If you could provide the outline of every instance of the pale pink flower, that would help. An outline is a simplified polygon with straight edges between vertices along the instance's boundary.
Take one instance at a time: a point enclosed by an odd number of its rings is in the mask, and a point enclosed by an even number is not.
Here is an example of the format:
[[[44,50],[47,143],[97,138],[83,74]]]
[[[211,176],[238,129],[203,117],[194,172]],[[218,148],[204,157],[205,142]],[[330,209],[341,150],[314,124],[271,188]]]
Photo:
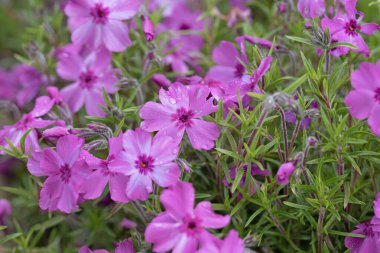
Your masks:
[[[90,45],[94,48],[99,48],[100,46],[104,46],[110,51],[120,52],[125,50],[131,43],[129,36],[128,26],[124,21],[132,18],[138,11],[141,4],[139,0],[120,0],[116,1],[112,0],[70,0],[65,8],[65,13],[69,18],[69,26],[72,33],[72,41],[76,44],[83,45],[85,44]]]

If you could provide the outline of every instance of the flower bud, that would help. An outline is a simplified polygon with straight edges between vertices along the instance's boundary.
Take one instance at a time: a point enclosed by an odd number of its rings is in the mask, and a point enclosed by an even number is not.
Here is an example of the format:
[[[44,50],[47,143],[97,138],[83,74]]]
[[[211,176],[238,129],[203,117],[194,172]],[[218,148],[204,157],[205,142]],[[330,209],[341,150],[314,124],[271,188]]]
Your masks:
[[[51,141],[55,141],[59,139],[59,138],[70,134],[70,130],[65,127],[52,127],[54,128],[47,129],[42,132],[43,139],[44,138],[45,138]]]
[[[289,182],[290,177],[293,173],[295,169],[295,166],[293,162],[289,162],[281,165],[278,171],[276,176],[277,182],[281,185],[287,185]]]
[[[147,17],[144,16],[142,17],[143,21],[143,31],[145,35],[147,41],[150,42],[154,40],[155,36],[155,30],[153,22]]]
[[[286,13],[287,9],[287,4],[284,2],[280,2],[278,6],[278,9],[279,13],[283,14]]]
[[[316,146],[318,141],[317,140],[315,137],[311,136],[307,138],[307,143],[310,147],[314,147]]]

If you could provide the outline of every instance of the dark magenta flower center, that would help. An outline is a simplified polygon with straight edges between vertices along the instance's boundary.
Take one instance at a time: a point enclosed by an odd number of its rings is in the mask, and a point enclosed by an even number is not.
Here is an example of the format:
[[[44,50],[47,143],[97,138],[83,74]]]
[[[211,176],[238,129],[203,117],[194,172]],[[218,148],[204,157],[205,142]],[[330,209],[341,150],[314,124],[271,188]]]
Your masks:
[[[179,30],[190,30],[191,26],[189,24],[183,23],[182,23],[179,28]]]
[[[183,219],[183,225],[181,226],[181,230],[185,233],[190,236],[194,236],[196,234],[200,233],[202,229],[201,225],[201,221],[199,218],[191,216],[192,215],[186,215]]]
[[[34,118],[29,114],[25,114],[21,119],[16,125],[17,130],[27,130],[29,128],[29,124],[33,121]]]
[[[346,34],[350,35],[351,36],[356,36],[358,35],[357,31],[361,28],[359,24],[358,24],[356,20],[352,19],[348,22],[347,22],[345,26],[345,30]]]
[[[138,171],[139,169],[139,173],[146,175],[147,173],[152,172],[154,167],[153,162],[154,164],[154,159],[150,156],[143,154],[138,157],[138,160],[135,161],[135,167]]]
[[[234,74],[235,78],[241,78],[243,76],[245,69],[243,65],[239,63],[237,63],[235,67],[235,71]]]
[[[68,183],[70,180],[72,173],[71,174],[71,169],[68,164],[63,165],[60,169],[60,175],[61,179],[64,183]]]
[[[380,103],[380,88],[378,88],[375,90],[375,94],[374,97],[377,102]]]
[[[97,80],[97,76],[92,72],[94,71],[89,70],[86,72],[82,72],[80,76],[80,87],[86,89],[92,89],[94,85]]]
[[[194,114],[191,110],[187,110],[183,108],[179,108],[181,109],[177,109],[176,113],[173,115],[172,116],[173,119],[176,123],[177,127],[181,128],[182,127],[189,127],[193,124],[192,120],[194,116]]]
[[[100,3],[98,3],[92,8],[91,13],[92,18],[93,16],[93,21],[97,24],[105,24],[108,20],[108,16],[110,12],[109,8],[105,7]]]

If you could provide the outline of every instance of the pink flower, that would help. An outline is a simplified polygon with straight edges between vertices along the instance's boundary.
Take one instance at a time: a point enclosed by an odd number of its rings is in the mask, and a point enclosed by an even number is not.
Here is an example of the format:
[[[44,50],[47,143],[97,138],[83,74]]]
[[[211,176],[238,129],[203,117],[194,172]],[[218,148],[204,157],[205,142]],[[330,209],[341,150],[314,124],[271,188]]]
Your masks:
[[[15,102],[16,100],[16,96],[18,88],[18,85],[13,75],[9,72],[5,70],[0,68],[0,88],[1,92],[0,95],[0,99],[8,100],[11,101]]]
[[[210,240],[214,240],[215,237],[209,233],[206,229],[217,229],[222,228],[229,224],[230,218],[228,215],[224,216],[213,213],[211,202],[206,201],[200,202],[194,210],[194,187],[189,183],[179,182],[173,187],[163,191],[161,195],[160,200],[166,211],[158,215],[148,226],[145,232],[145,239],[149,242],[154,244],[153,252],[165,252],[171,250],[174,252],[180,252],[187,253],[196,252],[201,242],[204,243]]]
[[[20,107],[24,107],[27,103],[33,100],[37,95],[39,91],[42,86],[46,85],[46,79],[37,69],[33,67],[28,65],[22,64],[17,66],[12,69],[12,74],[18,84],[20,89],[17,94],[17,103]]]
[[[115,75],[117,70],[111,68],[111,53],[104,49],[100,49],[82,58],[82,57],[76,54],[68,54],[65,56],[61,56],[57,66],[57,72],[63,79],[73,81],[73,83],[62,89],[61,93],[64,99],[70,107],[73,112],[79,111],[84,104],[88,114],[94,116],[103,116],[106,114],[100,109],[99,105],[105,105],[103,100],[102,89],[103,87],[107,93],[113,93],[117,91],[115,85],[118,80]]]
[[[345,4],[346,14],[339,14],[331,20],[326,16],[322,19],[321,24],[323,30],[328,28],[331,35],[332,42],[347,42],[354,45],[358,48],[352,51],[359,52],[363,54],[368,57],[370,53],[370,51],[367,45],[359,33],[363,33],[369,35],[373,35],[376,30],[380,30],[380,26],[374,23],[360,24],[364,16],[364,14],[357,11],[356,8],[356,0],[345,0],[344,3]],[[351,49],[347,47],[338,47],[331,50],[331,54],[335,56],[339,56],[347,54]],[[357,19],[357,14],[360,16]]]
[[[174,161],[176,159],[178,152],[178,147],[172,138],[165,136],[152,138],[150,134],[140,129],[136,129],[135,131],[129,130],[123,135],[123,145],[124,149],[114,160],[110,161],[108,167],[111,172],[116,173],[120,173],[129,177],[129,181],[126,187],[126,194],[129,200],[146,200],[152,191],[152,181],[153,181],[162,187],[167,187],[176,183],[180,175],[180,171],[177,165]]]
[[[190,9],[184,4],[176,4],[173,9],[173,13],[158,25],[158,32],[164,32],[168,31],[171,32],[171,38],[166,47],[164,61],[166,64],[170,65],[173,71],[180,73],[185,73],[189,71],[189,66],[197,67],[197,60],[195,56],[203,47],[203,40],[202,36],[195,34],[196,32],[200,33],[204,27],[204,22],[198,18],[202,14],[198,11],[194,11]],[[192,31],[192,34],[186,35],[180,34],[184,31]]]
[[[235,79],[239,79],[239,80],[243,78],[246,71],[244,67],[238,59],[245,60],[240,58],[246,57],[245,55],[239,56],[239,52],[235,47],[233,43],[226,41],[222,41],[218,47],[214,49],[212,57],[216,65],[210,68],[207,74],[207,78],[226,83],[233,81]]]
[[[306,19],[312,19],[316,17],[318,17],[324,14],[325,10],[325,0],[299,0],[297,6],[298,10],[302,16]]]
[[[5,220],[10,216],[12,212],[12,208],[10,202],[6,199],[0,199],[0,225],[5,225]]]
[[[380,136],[380,119],[378,115],[380,114],[380,61],[378,61],[377,64],[368,63],[368,62],[361,63],[358,70],[354,71],[351,75],[351,83],[354,89],[348,93],[345,99],[345,103],[349,108],[350,114],[355,118],[361,120],[368,119],[368,123],[373,133]]]
[[[20,140],[29,129],[32,129],[30,133],[26,136],[25,141],[25,152],[27,153],[30,148],[37,150],[39,149],[38,138],[38,133],[36,129],[40,129],[45,128],[51,125],[57,125],[61,126],[65,125],[63,121],[48,120],[44,120],[39,118],[48,112],[45,107],[43,100],[39,98],[36,102],[34,109],[29,113],[23,115],[19,121],[13,125],[8,125],[4,126],[2,130],[0,130],[0,144],[6,148],[10,148],[6,140],[7,138],[15,147],[20,148]],[[2,154],[1,150],[0,154]]]
[[[277,172],[276,179],[277,177],[277,182],[281,185],[287,185],[289,182],[290,177],[295,169],[295,166],[293,162],[290,162],[282,164]]]
[[[78,208],[77,203],[79,195],[79,186],[88,178],[89,170],[84,158],[84,156],[82,148],[84,143],[83,140],[76,136],[72,135],[68,135],[59,139],[57,143],[56,150],[49,148],[44,149],[40,152],[33,152],[32,156],[28,161],[27,167],[30,173],[35,176],[43,176],[47,177],[41,190],[39,204],[41,209],[50,211],[59,210],[66,213],[70,213]]]
[[[115,252],[116,253],[135,253],[135,251],[131,240],[125,240],[119,243],[116,243]]]
[[[195,86],[185,86],[179,83],[175,83],[166,91],[163,89],[160,90],[159,97],[161,104],[153,102],[146,103],[140,110],[140,117],[144,120],[141,125],[143,129],[150,132],[159,131],[157,135],[167,135],[173,137],[178,143],[182,140],[185,130],[194,149],[203,149],[208,150],[214,147],[214,142],[218,137],[220,132],[216,124],[202,120],[201,117],[208,115],[216,111],[217,107],[213,105],[213,100],[208,98],[210,92],[207,87]]]
[[[374,212],[376,217],[380,219],[380,193],[379,191],[376,195],[376,197],[373,204]]]
[[[129,240],[125,240],[119,243],[115,243],[115,253],[135,253],[132,242]],[[109,253],[109,251],[103,249],[93,250],[95,251],[90,250],[87,246],[84,246],[79,249],[78,253]]]
[[[81,247],[78,251],[78,253],[109,253],[109,251],[103,249],[93,250],[95,251],[90,250],[87,246],[85,246]]]
[[[356,226],[357,229],[350,233],[365,235],[365,238],[351,237],[345,237],[345,244],[346,248],[348,248],[350,253],[359,253],[380,252],[380,221],[377,217],[373,217],[370,221],[365,222]]]
[[[86,161],[88,165],[92,168],[92,171],[80,188],[80,192],[83,193],[83,198],[88,199],[94,199],[99,198],[108,182],[109,184],[110,194],[112,200],[125,203],[130,202],[126,194],[126,189],[129,178],[121,173],[111,172],[109,168],[109,164],[119,155],[123,148],[123,136],[121,135],[118,137],[109,139],[109,154],[106,160],[102,160],[95,157],[88,153],[87,153],[86,157]]]
[[[241,53],[238,52],[233,43],[225,41],[221,42],[218,48],[214,49],[213,54],[213,59],[216,64],[216,66],[211,67],[206,76],[206,84],[208,84],[213,95],[217,99],[223,99],[224,102],[231,101],[237,103],[238,99],[238,92],[242,99],[248,92],[262,93],[258,85],[259,81],[266,73],[269,70],[272,59],[270,56],[266,57],[261,61],[259,66],[252,76],[248,75],[243,63],[248,64],[247,54],[246,56],[244,42],[246,40],[243,36],[236,39],[240,43]],[[252,41],[247,40],[248,42]]]
[[[200,249],[197,253],[244,253],[245,248],[244,246],[244,242],[243,240],[239,238],[239,234],[234,230],[229,231],[229,232],[224,240],[218,240],[220,239],[214,240],[215,241],[210,240],[205,243],[205,246]]]
[[[240,44],[245,41],[249,42],[253,44],[255,44],[267,49],[271,49],[273,45],[274,44],[270,41],[265,39],[253,37],[253,36],[244,35],[236,38],[235,41]]]
[[[128,32],[128,26],[122,21],[125,20],[130,19],[136,14],[139,9],[141,4],[139,0],[120,0],[116,1],[108,0],[101,1],[95,0],[70,0],[65,8],[65,13],[69,18],[69,26],[72,33],[71,39],[75,44],[84,45],[91,45],[92,48],[99,48],[100,46],[104,46],[110,51],[120,52],[125,50],[131,43]]]

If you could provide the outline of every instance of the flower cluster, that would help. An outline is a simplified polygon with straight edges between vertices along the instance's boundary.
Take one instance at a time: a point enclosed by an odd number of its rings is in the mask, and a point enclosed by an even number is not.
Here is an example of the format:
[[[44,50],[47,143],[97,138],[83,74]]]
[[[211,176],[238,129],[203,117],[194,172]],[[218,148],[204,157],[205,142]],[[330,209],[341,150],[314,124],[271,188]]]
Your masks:
[[[357,0],[326,0],[271,1],[226,0],[220,7],[212,1],[168,0],[68,0],[57,3],[46,2],[47,12],[57,17],[38,19],[47,21],[42,28],[29,29],[25,36],[34,36],[24,49],[27,57],[12,51],[23,64],[16,64],[8,70],[0,69],[0,110],[5,112],[1,117],[0,140],[0,182],[6,182],[0,191],[16,195],[15,199],[0,199],[0,233],[17,232],[2,239],[19,250],[56,250],[71,239],[67,252],[90,253],[107,253],[114,242],[114,253],[155,252],[192,253],[271,252],[283,251],[306,252],[312,247],[315,252],[341,252],[345,246],[350,252],[380,252],[380,192],[376,195],[372,210],[362,199],[377,192],[378,138],[380,134],[380,61],[367,35],[374,36],[380,27],[377,23],[363,23],[364,13],[357,10]],[[37,202],[41,213],[36,222],[46,219],[43,223],[31,226],[34,220],[23,223],[8,217],[20,213],[20,207],[33,209]],[[3,173],[16,163],[10,155],[26,163],[27,170],[17,171],[8,179],[2,180]],[[263,18],[269,27],[262,28],[255,18]],[[295,32],[306,33],[308,38],[292,36]],[[39,240],[48,231],[53,239]],[[306,44],[300,51],[298,43]]]

